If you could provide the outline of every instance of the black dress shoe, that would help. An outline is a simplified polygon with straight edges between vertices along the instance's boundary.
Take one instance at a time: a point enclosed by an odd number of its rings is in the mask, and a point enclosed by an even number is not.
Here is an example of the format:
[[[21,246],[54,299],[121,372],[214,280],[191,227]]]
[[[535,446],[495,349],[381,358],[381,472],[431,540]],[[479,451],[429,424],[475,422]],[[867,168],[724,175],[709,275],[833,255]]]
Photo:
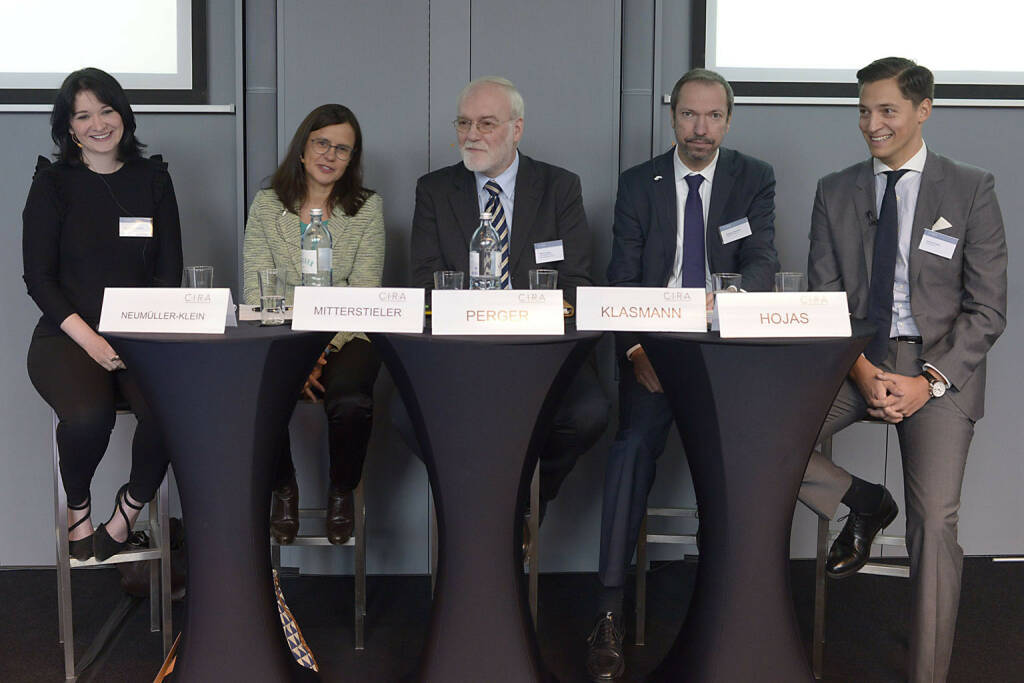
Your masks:
[[[326,518],[326,535],[331,544],[341,545],[346,543],[352,535],[354,527],[354,497],[352,489],[343,489],[332,483],[329,488]]]
[[[624,672],[625,666],[623,651],[623,630],[619,619],[611,612],[607,612],[599,617],[588,639],[589,646],[586,666],[589,674],[594,681],[609,681],[621,677]]]
[[[293,475],[290,481],[274,490],[272,494],[272,502],[270,524],[270,531],[275,540],[282,545],[287,545],[293,542],[298,532],[299,527],[298,490],[297,483]]]
[[[93,554],[98,562],[103,562],[115,555],[127,546],[132,533],[132,525],[125,507],[131,508],[136,514],[143,509],[144,504],[135,505],[128,498],[129,482],[120,488],[115,497],[115,509],[108,521],[95,529],[93,536]],[[123,541],[118,541],[111,536],[107,529],[117,513],[121,515],[127,528],[126,536]]]
[[[858,572],[868,560],[870,549],[875,536],[892,522],[898,514],[898,508],[889,491],[883,488],[883,497],[877,509],[870,513],[862,513],[851,510],[844,527],[830,549],[826,565],[826,572],[831,578],[840,579],[850,576]]]

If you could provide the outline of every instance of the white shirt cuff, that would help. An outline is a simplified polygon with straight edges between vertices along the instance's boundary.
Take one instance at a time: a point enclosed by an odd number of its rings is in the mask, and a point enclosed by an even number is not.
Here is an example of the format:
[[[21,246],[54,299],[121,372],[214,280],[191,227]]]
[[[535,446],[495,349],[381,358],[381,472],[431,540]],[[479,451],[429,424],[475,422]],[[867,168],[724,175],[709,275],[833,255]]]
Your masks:
[[[933,365],[927,362],[923,364],[923,369],[930,370],[934,371],[941,379],[945,384],[947,389],[951,388],[952,385],[945,375]]]
[[[626,351],[627,360],[631,360],[634,353],[643,347],[639,344],[635,344]]]

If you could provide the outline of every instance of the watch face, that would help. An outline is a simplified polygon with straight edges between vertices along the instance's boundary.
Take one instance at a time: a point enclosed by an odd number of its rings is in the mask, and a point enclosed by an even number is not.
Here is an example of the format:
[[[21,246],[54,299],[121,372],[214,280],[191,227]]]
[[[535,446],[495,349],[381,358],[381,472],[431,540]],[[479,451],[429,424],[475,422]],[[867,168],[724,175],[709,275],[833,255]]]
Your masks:
[[[944,383],[940,381],[935,381],[930,383],[931,395],[936,398],[942,397],[946,391],[946,387]]]

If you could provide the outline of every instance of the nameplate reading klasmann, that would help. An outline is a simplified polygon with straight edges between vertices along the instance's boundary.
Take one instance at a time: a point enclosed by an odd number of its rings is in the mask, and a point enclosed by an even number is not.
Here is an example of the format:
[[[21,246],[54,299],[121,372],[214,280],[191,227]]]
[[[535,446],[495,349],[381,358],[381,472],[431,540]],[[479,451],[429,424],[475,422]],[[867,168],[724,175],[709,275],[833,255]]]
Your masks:
[[[706,332],[706,299],[704,289],[700,288],[603,287],[578,287],[577,292],[577,329],[584,330],[679,332]]]
[[[532,335],[564,334],[562,290],[432,290],[431,323],[432,333],[439,335]]]
[[[850,337],[851,330],[846,292],[788,292],[784,293],[720,293],[717,297],[721,338],[792,337]]]
[[[424,306],[424,290],[419,288],[306,287],[295,287],[294,294],[292,329],[315,331],[390,332],[419,333],[423,331]]]
[[[98,330],[102,332],[178,333],[223,334],[228,316],[234,321],[233,307],[229,310],[230,290],[226,288],[139,288],[105,288]]]

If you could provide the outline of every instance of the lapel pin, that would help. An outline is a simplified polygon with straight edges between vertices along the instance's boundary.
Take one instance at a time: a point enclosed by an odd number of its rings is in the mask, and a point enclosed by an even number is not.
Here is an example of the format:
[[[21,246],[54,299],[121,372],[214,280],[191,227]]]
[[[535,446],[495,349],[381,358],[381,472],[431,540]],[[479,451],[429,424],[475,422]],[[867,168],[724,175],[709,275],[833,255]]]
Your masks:
[[[653,181],[656,182],[660,181],[662,179],[662,175],[656,175],[655,177],[654,175]]]

